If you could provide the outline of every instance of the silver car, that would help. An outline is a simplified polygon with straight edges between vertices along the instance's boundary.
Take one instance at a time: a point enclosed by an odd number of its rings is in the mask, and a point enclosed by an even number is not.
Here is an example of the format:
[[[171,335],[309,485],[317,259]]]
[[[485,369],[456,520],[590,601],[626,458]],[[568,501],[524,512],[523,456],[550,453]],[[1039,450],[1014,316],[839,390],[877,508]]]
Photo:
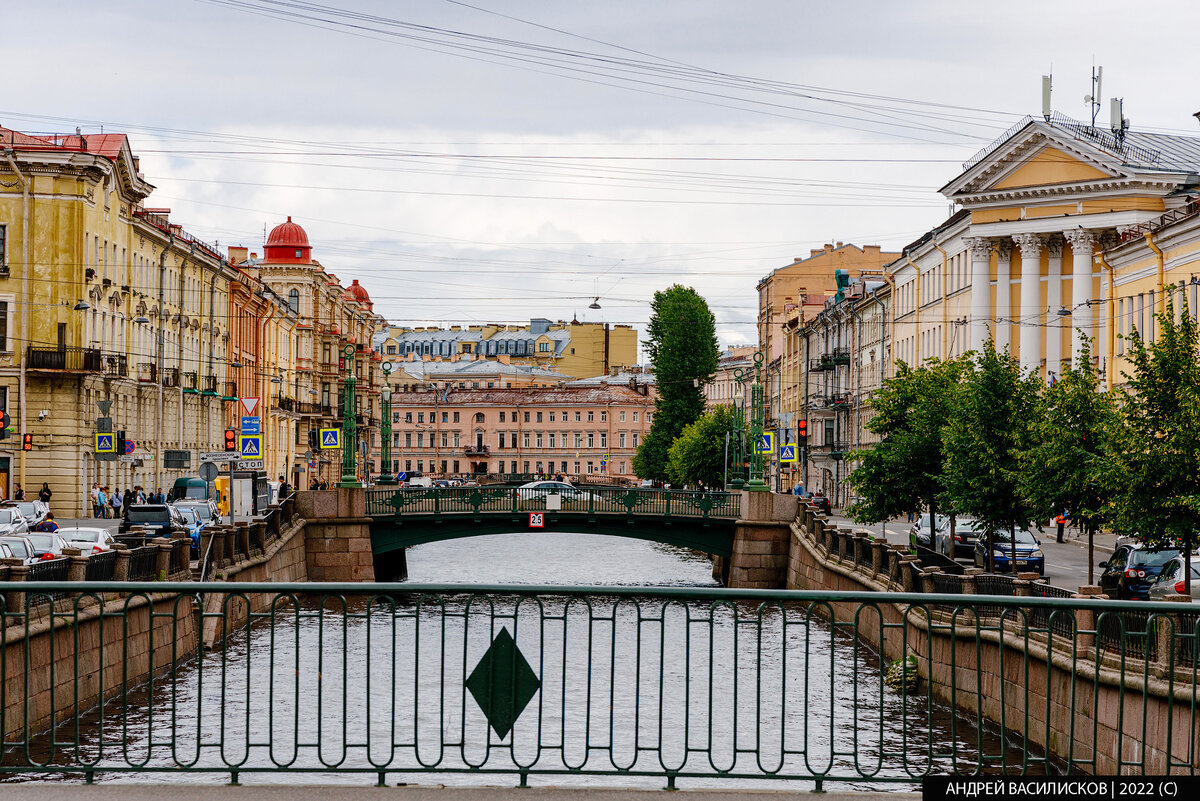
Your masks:
[[[112,545],[115,540],[114,536],[107,529],[94,527],[75,527],[71,528],[60,528],[57,533],[68,542],[71,547],[79,549],[85,555],[89,555],[112,549]]]
[[[1148,590],[1149,600],[1163,600],[1166,595],[1184,594],[1185,587],[1184,580],[1184,557],[1180,555],[1173,558],[1164,566]],[[1200,562],[1193,561],[1191,565],[1191,578],[1190,595],[1193,600],[1200,599]]]
[[[30,527],[28,522],[24,517],[16,506],[5,506],[0,508],[0,536],[8,536],[24,534],[28,531]]]
[[[38,560],[35,554],[35,548],[31,541],[25,536],[4,536],[0,538],[0,543],[8,547],[13,557],[23,559],[26,565],[32,564]]]

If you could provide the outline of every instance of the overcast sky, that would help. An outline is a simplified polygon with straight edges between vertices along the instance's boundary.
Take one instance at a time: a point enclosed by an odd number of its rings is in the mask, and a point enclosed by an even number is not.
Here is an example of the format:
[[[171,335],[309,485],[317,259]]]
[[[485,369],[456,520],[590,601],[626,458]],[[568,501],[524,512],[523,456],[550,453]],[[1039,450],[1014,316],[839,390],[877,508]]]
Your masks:
[[[942,220],[950,210],[936,190],[959,173],[962,161],[1040,105],[1040,76],[1053,68],[1056,110],[1084,119],[1093,62],[1104,67],[1102,122],[1107,122],[1109,96],[1121,96],[1134,127],[1200,134],[1194,119],[1200,97],[1187,94],[1200,4],[1180,1],[1133,7],[1124,2],[839,2],[678,0],[579,2],[540,0],[424,0],[420,2],[261,0],[113,0],[6,2],[0,125],[27,131],[125,131],[155,192],[150,201],[202,239],[261,250],[263,232],[290,215],[307,229],[317,259],[346,283],[359,278],[385,317],[400,325],[573,318],[645,326],[652,292],[677,282],[696,287],[713,306],[723,346],[753,341],[757,280],[825,242],[842,241],[897,249]]]

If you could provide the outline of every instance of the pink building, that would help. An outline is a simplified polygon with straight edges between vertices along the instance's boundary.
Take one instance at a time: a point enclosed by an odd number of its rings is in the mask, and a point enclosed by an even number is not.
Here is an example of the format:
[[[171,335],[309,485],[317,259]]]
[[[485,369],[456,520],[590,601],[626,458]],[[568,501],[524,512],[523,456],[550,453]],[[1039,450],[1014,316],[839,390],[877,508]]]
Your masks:
[[[472,474],[562,474],[575,480],[603,474],[617,480],[633,481],[632,458],[650,427],[655,403],[642,386],[640,392],[625,386],[598,386],[582,387],[422,390],[392,394],[393,440],[393,466],[396,471],[437,476]]]

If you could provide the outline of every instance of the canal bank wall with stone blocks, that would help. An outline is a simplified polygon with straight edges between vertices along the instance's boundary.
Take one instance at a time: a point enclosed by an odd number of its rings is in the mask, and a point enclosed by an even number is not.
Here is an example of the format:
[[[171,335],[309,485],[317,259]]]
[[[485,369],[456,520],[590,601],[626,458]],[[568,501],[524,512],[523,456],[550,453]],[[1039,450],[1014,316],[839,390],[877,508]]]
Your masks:
[[[1048,595],[1034,573],[1010,577],[975,575],[947,576],[935,568],[924,569],[914,556],[866,533],[839,529],[805,504],[792,524],[787,588],[861,593],[938,592],[976,596],[997,594],[1029,599],[1026,607],[956,603],[924,605],[900,601],[876,603],[878,614],[864,617],[858,605],[831,601],[830,612],[839,620],[855,619],[855,635],[891,661],[914,657],[922,684],[936,698],[1017,734],[1064,761],[1070,770],[1104,775],[1194,773],[1200,763],[1200,695],[1197,690],[1197,614],[1186,604],[1157,605],[1152,614],[1087,593],[1074,595],[1075,606],[1035,607]]]

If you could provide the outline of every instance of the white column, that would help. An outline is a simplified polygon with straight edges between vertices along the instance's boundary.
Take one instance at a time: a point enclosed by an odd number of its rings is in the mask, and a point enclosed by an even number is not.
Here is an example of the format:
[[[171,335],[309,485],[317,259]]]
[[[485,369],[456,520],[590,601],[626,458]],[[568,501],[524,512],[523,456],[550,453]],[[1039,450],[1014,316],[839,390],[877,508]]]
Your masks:
[[[1043,237],[1036,234],[1020,234],[1013,237],[1014,243],[1020,248],[1021,264],[1019,322],[1019,359],[1023,372],[1040,371],[1042,355],[1041,350],[1041,325],[1043,321],[1040,293],[1040,262],[1043,245]]]
[[[969,329],[971,350],[980,351],[987,337],[987,326],[991,319],[990,278],[990,259],[991,245],[990,240],[982,237],[965,237],[962,242],[970,249],[971,267],[971,292]]]
[[[1096,233],[1081,227],[1064,232],[1064,236],[1071,245],[1073,253],[1072,292],[1072,366],[1076,365],[1081,352],[1080,335],[1093,339],[1092,311],[1090,303],[1093,299],[1093,249],[1096,239]]]
[[[1045,348],[1046,358],[1047,380],[1051,371],[1060,375],[1062,367],[1062,350],[1061,343],[1064,320],[1058,313],[1063,304],[1062,285],[1062,255],[1065,241],[1056,235],[1047,238],[1048,259],[1046,333],[1046,343]]]
[[[995,301],[995,345],[998,352],[1010,345],[1012,324],[1011,291],[1011,263],[1012,241],[1006,238],[995,240],[993,244],[996,248],[997,257]]]

